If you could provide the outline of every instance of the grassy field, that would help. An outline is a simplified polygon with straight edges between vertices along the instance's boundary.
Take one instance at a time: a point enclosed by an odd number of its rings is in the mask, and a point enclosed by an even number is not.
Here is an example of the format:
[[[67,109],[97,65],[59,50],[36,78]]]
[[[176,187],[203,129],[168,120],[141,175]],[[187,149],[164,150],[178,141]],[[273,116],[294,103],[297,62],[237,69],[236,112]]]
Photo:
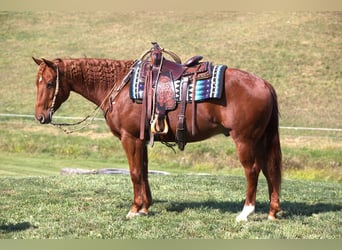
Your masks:
[[[219,135],[202,143],[188,144],[185,151],[175,153],[159,143],[149,150],[150,169],[169,171],[171,176],[153,176],[151,186],[156,201],[152,210],[153,216],[130,221],[123,219],[131,202],[131,186],[128,176],[78,176],[70,177],[58,176],[62,168],[127,168],[127,162],[119,141],[110,134],[103,121],[97,121],[83,131],[68,136],[51,126],[41,126],[32,118],[10,118],[0,116],[0,238],[341,238],[342,131],[309,131],[280,129],[284,162],[283,209],[282,219],[275,223],[264,221],[267,208],[265,185],[263,178],[258,192],[260,205],[257,213],[248,224],[236,224],[234,219],[243,202],[245,182],[232,140]],[[342,128],[342,57],[342,12],[219,12],[211,13],[201,12],[189,13],[165,12],[161,18],[157,13],[137,12],[112,13],[108,12],[0,12],[0,113],[34,114],[36,66],[30,56],[49,58],[64,57],[92,57],[122,59],[137,59],[150,45],[150,41],[158,41],[160,45],[177,53],[184,60],[195,54],[201,54],[208,60],[247,70],[268,80],[277,90],[281,115],[280,126]],[[73,93],[56,115],[84,117],[94,109],[93,105]],[[183,174],[208,173],[213,175],[205,178]],[[145,234],[135,234],[136,227]]]
[[[192,239],[196,238],[215,239],[255,239],[259,238],[270,239],[340,239],[342,235],[342,184],[285,180],[283,186],[283,210],[278,221],[273,222],[267,221],[268,204],[266,183],[263,177],[259,182],[258,201],[256,214],[252,215],[248,223],[238,223],[234,220],[243,205],[244,187],[245,182],[243,177],[222,175],[202,176],[186,175],[182,174],[165,176],[151,175],[150,180],[155,200],[150,212],[150,216],[127,220],[125,216],[129,207],[132,194],[130,179],[128,175],[109,175],[37,177],[10,177],[1,179],[0,238],[22,238],[26,239],[45,238],[95,238],[118,239]]]
[[[0,124],[0,144],[1,148],[0,157],[0,174],[5,176],[52,175],[58,174],[62,168],[81,168],[88,169],[111,168],[128,168],[126,157],[119,141],[111,135],[103,121],[97,121],[83,131],[68,135],[51,126],[42,126],[30,119],[11,119],[7,120],[3,118]],[[282,148],[284,156],[284,178],[342,182],[341,167],[342,158],[341,149],[341,136],[339,132],[313,132],[304,134],[302,132],[282,130]],[[234,143],[231,139],[223,136],[217,136],[203,142],[188,144],[183,152],[177,150],[176,153],[158,142],[153,148],[149,148],[150,169],[166,171],[173,173],[196,173],[225,174],[244,175],[237,157]]]

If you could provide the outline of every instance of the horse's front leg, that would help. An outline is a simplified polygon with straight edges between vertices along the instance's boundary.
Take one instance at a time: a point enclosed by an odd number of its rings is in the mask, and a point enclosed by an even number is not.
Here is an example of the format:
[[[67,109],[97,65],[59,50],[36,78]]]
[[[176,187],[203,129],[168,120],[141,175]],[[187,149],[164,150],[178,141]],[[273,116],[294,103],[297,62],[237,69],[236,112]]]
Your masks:
[[[144,141],[142,141],[138,138],[133,137],[129,136],[124,136],[121,141],[126,153],[130,169],[130,174],[133,186],[134,195],[134,199],[133,204],[126,218],[128,218],[140,215],[148,215],[148,209],[152,203],[152,198],[150,189],[148,181],[148,158],[147,147]]]

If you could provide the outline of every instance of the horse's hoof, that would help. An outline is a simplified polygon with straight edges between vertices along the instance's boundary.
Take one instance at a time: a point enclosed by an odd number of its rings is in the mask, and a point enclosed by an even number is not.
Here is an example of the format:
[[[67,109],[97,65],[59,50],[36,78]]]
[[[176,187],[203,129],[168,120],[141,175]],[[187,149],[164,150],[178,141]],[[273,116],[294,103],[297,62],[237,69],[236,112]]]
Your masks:
[[[129,212],[126,216],[127,219],[129,219],[140,215],[139,212],[135,212],[129,211]]]
[[[135,217],[142,216],[147,216],[148,214],[148,212],[140,210],[139,212],[135,212],[129,211],[129,212],[126,216],[127,220],[128,219]]]
[[[146,209],[142,209],[138,212],[139,216],[147,216],[148,215],[148,211]]]
[[[245,216],[241,214],[240,215],[236,217],[236,220],[237,222],[248,221],[248,218]]]
[[[268,215],[268,220],[275,221],[277,218],[273,215]]]

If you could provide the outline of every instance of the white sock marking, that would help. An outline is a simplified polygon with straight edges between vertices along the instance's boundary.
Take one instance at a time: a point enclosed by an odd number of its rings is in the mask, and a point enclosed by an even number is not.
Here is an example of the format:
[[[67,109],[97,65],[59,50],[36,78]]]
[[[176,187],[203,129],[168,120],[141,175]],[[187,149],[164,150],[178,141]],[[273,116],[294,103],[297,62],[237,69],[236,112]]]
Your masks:
[[[244,206],[242,212],[237,216],[236,221],[246,221],[249,219],[247,218],[250,214],[254,213],[255,209],[255,206],[251,205],[246,205],[248,206]]]

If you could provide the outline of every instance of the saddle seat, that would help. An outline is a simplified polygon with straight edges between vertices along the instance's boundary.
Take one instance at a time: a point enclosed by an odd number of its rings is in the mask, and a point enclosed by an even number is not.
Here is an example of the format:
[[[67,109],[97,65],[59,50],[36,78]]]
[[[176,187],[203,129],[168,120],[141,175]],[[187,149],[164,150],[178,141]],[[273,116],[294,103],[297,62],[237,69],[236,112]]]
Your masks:
[[[172,72],[173,77],[177,80],[185,73],[185,75],[195,73],[195,71],[190,69],[193,69],[196,65],[200,64],[200,62],[203,58],[203,56],[197,55],[188,59],[184,64],[180,64],[176,62],[170,61],[166,59],[165,58],[162,67],[162,71]]]
[[[182,77],[188,76],[188,77],[192,78],[193,75],[196,75],[196,79],[202,79],[211,77],[211,62],[199,62],[204,58],[201,56],[196,55],[198,56],[194,56],[187,60],[185,64],[179,64],[175,62],[166,59],[165,58],[161,67],[161,72],[171,72],[173,77],[173,80],[178,80]]]

